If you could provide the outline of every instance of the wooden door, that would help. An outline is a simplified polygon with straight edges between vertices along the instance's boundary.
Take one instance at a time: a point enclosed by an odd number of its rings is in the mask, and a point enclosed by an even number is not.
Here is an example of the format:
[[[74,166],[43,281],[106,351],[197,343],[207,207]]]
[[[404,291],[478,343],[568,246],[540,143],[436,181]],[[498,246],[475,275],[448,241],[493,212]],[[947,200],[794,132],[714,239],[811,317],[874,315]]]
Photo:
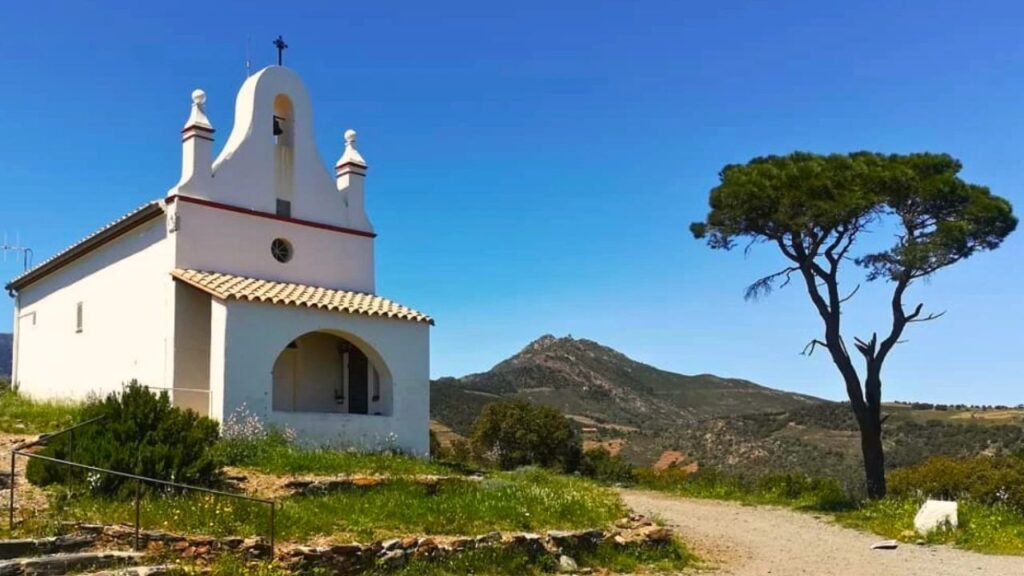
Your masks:
[[[356,414],[367,414],[369,407],[368,380],[368,358],[360,351],[356,349],[350,351],[348,368],[349,380],[348,392],[349,398],[349,413]]]

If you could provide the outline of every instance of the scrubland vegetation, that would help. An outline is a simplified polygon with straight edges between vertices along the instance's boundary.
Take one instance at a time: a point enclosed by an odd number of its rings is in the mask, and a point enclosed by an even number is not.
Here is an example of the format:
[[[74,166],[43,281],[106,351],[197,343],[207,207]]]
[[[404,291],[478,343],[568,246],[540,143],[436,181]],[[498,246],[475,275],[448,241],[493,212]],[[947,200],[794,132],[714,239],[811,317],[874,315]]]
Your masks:
[[[90,438],[91,450],[58,441],[46,449],[56,455],[156,476],[180,478],[181,470],[213,468],[218,473],[202,475],[205,484],[223,487],[222,465],[266,475],[383,475],[392,479],[371,489],[278,497],[277,537],[290,541],[382,538],[402,534],[475,534],[492,530],[527,531],[605,526],[627,513],[618,497],[606,484],[624,485],[686,496],[785,506],[828,515],[840,524],[914,542],[913,517],[925,497],[959,500],[960,528],[931,533],[926,540],[984,552],[1024,554],[1024,456],[937,457],[889,472],[890,495],[884,500],[866,501],[835,479],[793,473],[737,475],[706,468],[692,474],[676,467],[660,471],[635,467],[602,449],[582,450],[579,437],[557,411],[519,402],[487,410],[470,439],[443,447],[434,440],[435,459],[428,460],[395,453],[375,454],[296,446],[287,432],[255,425],[246,414],[224,425],[224,438],[212,441],[206,419],[172,410],[161,397],[129,388],[116,406],[97,399],[86,406],[31,401],[11,392],[0,393],[4,423],[18,423],[21,429],[39,430],[88,418],[104,407],[123,421],[105,429],[116,438]],[[171,531],[215,535],[265,535],[269,531],[267,506],[211,496],[153,491],[146,492],[141,509],[143,526]],[[50,485],[50,511],[26,517],[22,530],[45,534],[58,530],[57,521],[132,522],[134,509],[117,488],[86,476],[59,474],[41,467],[29,472],[35,482]],[[409,564],[403,573],[424,575],[477,568],[475,573],[540,573],[551,567],[522,558],[484,558],[495,551],[454,558],[445,566]],[[600,564],[682,562],[686,552],[660,551],[664,558],[650,559],[642,552],[592,560]],[[433,486],[415,482],[421,476],[446,476],[454,480]],[[186,445],[171,452],[145,444],[154,438],[163,438],[155,445]],[[130,439],[138,439],[133,450],[112,450]],[[163,413],[159,424],[139,415]],[[506,572],[486,572],[486,566],[498,566]],[[132,453],[135,457],[126,461],[118,453]],[[468,470],[478,473],[476,479],[463,475]],[[148,425],[160,433],[142,431]]]
[[[235,489],[222,470],[265,477],[363,475],[388,477],[388,481],[366,487],[276,496],[276,535],[279,542],[345,542],[411,535],[476,535],[493,531],[526,532],[606,527],[629,513],[614,490],[586,478],[561,473],[566,460],[543,460],[555,470],[531,465],[537,451],[526,451],[506,472],[495,458],[503,451],[497,445],[474,461],[448,463],[393,453],[373,454],[296,445],[289,431],[265,427],[247,413],[231,419],[219,433],[214,421],[171,407],[165,395],[153,395],[138,385],[129,385],[122,393],[80,405],[36,403],[10,391],[0,394],[0,408],[17,408],[16,420],[26,429],[53,428],[52,406],[59,406],[62,426],[103,415],[103,425],[91,425],[52,441],[41,451],[45,455],[146,476],[227,490]],[[28,478],[45,489],[49,507],[19,510],[20,526],[12,536],[47,535],[64,532],[68,522],[134,523],[134,481],[125,482],[97,473],[86,473],[34,459],[29,463]],[[143,528],[213,536],[267,536],[270,532],[269,506],[256,502],[142,485],[140,518]],[[458,573],[495,574],[541,574],[557,570],[550,555],[533,556],[511,550],[480,550],[436,560],[416,560],[386,573],[424,575]],[[620,570],[679,569],[691,561],[680,543],[655,548],[600,546],[575,558],[579,566]],[[256,567],[227,557],[211,568],[211,574],[260,574],[268,576],[284,573],[270,563]],[[431,484],[418,481],[425,476],[443,476],[445,481]],[[546,422],[562,426],[562,416],[548,414]],[[569,436],[544,436],[562,441],[574,436],[569,429]]]

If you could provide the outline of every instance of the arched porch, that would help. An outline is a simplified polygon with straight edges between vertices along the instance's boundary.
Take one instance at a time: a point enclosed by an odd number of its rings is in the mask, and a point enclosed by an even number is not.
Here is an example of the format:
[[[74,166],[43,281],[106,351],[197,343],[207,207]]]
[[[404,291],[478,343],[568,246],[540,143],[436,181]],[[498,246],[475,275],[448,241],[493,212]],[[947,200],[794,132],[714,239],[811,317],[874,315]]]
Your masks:
[[[274,412],[332,413],[389,416],[392,411],[392,383],[387,369],[379,355],[367,345],[350,336],[330,331],[317,331],[304,334],[294,339],[278,354],[272,369],[273,379],[271,406]]]

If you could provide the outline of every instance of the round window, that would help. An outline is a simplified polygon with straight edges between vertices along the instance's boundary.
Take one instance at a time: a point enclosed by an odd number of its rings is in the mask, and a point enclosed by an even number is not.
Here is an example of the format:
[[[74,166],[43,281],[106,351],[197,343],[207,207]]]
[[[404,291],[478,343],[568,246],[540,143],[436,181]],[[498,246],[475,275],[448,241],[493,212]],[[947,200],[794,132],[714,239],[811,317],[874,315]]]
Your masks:
[[[292,259],[293,251],[291,243],[286,240],[281,238],[273,240],[271,247],[271,254],[278,262],[285,263]]]

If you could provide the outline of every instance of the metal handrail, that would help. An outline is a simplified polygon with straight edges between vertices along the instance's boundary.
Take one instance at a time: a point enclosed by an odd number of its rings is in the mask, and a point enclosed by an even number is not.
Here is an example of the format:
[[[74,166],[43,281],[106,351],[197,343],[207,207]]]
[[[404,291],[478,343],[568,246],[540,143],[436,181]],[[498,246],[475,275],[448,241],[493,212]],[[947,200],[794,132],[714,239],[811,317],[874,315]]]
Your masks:
[[[276,530],[275,524],[276,508],[276,500],[231,493],[214,489],[184,484],[86,465],[23,451],[22,449],[74,430],[85,425],[93,423],[104,418],[99,417],[47,436],[25,446],[19,445],[12,449],[11,458],[9,512],[9,527],[13,532],[14,524],[16,457],[22,456],[28,459],[36,459],[85,470],[127,478],[136,481],[135,500],[135,549],[140,550],[140,527],[141,483],[148,483],[220,496],[269,505],[270,509],[270,539],[271,557],[274,553]]]
[[[21,450],[33,447],[40,444],[44,444],[53,439],[68,433],[72,433],[76,430],[83,427],[105,419],[106,415],[103,415],[80,423],[63,430],[57,432],[40,434],[36,439],[15,445],[12,450]]]

